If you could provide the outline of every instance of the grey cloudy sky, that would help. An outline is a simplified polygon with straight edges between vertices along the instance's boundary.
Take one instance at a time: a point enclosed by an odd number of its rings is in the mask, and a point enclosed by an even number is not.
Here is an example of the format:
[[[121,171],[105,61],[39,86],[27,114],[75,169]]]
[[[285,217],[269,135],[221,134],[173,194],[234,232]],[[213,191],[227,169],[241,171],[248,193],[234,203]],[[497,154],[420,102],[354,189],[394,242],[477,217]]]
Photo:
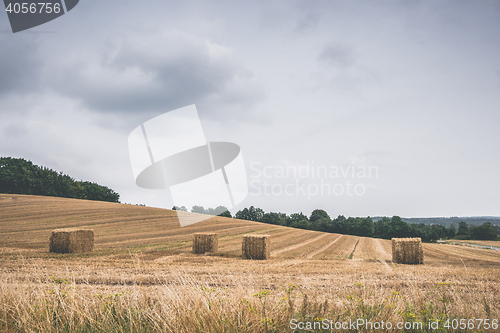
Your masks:
[[[11,34],[6,12],[0,14],[0,155],[25,158],[80,179],[94,181],[119,191],[122,201],[170,208],[173,202],[166,191],[143,190],[135,186],[128,155],[127,136],[137,125],[160,114],[187,105],[196,104],[208,140],[239,143],[246,163],[251,193],[239,208],[254,205],[269,211],[310,213],[312,209],[322,208],[333,216],[399,215],[409,217],[433,216],[500,215],[500,130],[500,1],[251,1],[107,1],[81,0],[76,8],[56,20],[24,32]],[[325,167],[329,174],[317,177],[310,172]],[[378,171],[369,175],[357,172],[372,166]],[[298,176],[281,171],[303,171]]]

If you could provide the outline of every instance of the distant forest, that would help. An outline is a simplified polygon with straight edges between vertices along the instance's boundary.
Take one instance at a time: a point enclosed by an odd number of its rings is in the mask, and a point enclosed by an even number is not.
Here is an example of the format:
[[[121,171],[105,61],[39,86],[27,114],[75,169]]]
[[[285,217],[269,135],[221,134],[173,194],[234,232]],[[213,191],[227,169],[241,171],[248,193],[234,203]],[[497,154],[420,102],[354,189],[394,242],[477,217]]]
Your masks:
[[[53,170],[35,165],[29,160],[6,157],[0,157],[0,193],[17,194],[36,195],[83,199],[100,201],[115,202],[119,202],[119,194],[107,187],[88,181],[77,181],[61,172],[57,172]]]
[[[394,237],[420,237],[425,242],[434,242],[440,239],[463,239],[496,240],[500,231],[500,227],[492,225],[488,220],[481,225],[469,225],[461,220],[458,224],[458,230],[452,223],[448,227],[438,224],[412,223],[405,222],[400,216],[386,217],[377,217],[376,222],[370,217],[345,217],[341,215],[333,220],[324,210],[318,209],[314,210],[309,217],[301,213],[290,214],[270,212],[266,213],[261,209],[253,206],[238,211],[234,216],[234,218],[310,230],[386,239],[390,239]],[[224,211],[220,216],[232,217],[227,208],[219,206],[215,209],[205,209],[200,206],[194,206],[192,212],[218,215],[214,213]],[[172,209],[186,210],[186,207],[175,207]]]
[[[417,224],[423,223],[424,224],[440,224],[448,227],[452,224],[457,228],[460,222],[465,222],[470,225],[478,226],[483,224],[487,222],[490,222],[495,225],[500,225],[500,217],[488,216],[481,216],[479,217],[441,217],[419,218],[402,218],[405,222]],[[375,221],[383,217],[373,217],[373,220]]]

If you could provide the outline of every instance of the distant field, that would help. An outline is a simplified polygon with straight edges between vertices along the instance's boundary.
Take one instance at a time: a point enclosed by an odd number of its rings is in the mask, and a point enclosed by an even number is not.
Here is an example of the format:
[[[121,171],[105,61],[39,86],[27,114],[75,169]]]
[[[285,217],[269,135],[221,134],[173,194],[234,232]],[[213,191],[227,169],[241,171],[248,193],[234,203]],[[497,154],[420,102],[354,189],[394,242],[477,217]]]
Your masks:
[[[472,244],[484,246],[490,246],[500,248],[500,241],[496,241],[478,240],[450,240],[450,242],[462,243],[465,244]]]
[[[391,263],[391,242],[386,240],[302,230],[247,221],[218,217],[180,229],[174,211],[129,205],[49,197],[0,194],[0,331],[79,331],[212,332],[233,331],[237,332],[288,331],[290,318],[344,320],[362,318],[388,321],[469,318],[500,318],[500,251],[443,244],[424,244],[425,264],[416,266],[400,265]],[[51,230],[64,227],[86,227],[94,229],[96,244],[94,252],[87,254],[54,254],[48,252],[48,240]],[[241,259],[241,243],[243,235],[249,233],[271,235],[271,260],[255,261]],[[214,231],[219,233],[219,255],[192,255],[191,250],[193,232]]]

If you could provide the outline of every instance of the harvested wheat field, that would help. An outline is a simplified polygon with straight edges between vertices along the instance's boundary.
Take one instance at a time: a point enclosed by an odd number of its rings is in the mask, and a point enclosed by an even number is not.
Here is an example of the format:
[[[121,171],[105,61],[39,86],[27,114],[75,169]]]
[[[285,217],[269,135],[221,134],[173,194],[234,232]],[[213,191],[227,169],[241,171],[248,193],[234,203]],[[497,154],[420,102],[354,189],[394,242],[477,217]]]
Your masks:
[[[138,206],[47,197],[0,194],[0,331],[11,332],[130,332],[297,332],[311,324],[309,331],[402,331],[398,324],[406,325],[406,332],[436,331],[428,328],[430,323],[437,323],[441,329],[455,320],[474,319],[474,331],[493,331],[500,318],[500,251],[443,244],[424,244],[425,265],[400,265],[391,262],[391,241],[346,235],[331,234],[219,217],[180,229],[173,211]],[[94,229],[95,243],[93,253],[50,253],[48,241],[52,230],[62,228]],[[242,260],[242,239],[247,234],[270,235],[270,260]],[[193,234],[212,232],[218,233],[218,253],[192,254]],[[336,325],[359,319],[392,325],[377,329],[362,325],[340,330]],[[487,322],[491,330],[484,330]]]

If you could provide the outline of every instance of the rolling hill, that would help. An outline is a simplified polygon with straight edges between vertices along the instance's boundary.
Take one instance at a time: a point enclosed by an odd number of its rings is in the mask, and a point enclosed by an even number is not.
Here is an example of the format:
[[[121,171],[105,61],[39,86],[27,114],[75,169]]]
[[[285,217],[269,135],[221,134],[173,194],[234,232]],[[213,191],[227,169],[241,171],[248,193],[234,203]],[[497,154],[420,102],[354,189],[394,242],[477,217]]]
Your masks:
[[[175,211],[170,210],[123,204],[52,197],[0,194],[0,247],[3,251],[16,250],[28,250],[41,256],[48,255],[48,240],[51,230],[58,228],[73,227],[83,227],[95,229],[95,246],[94,255],[99,256],[138,253],[150,259],[157,259],[166,256],[191,252],[192,233],[212,231],[219,233],[219,248],[221,257],[237,257],[241,255],[241,243],[244,233],[271,234],[271,258],[306,259],[346,259],[391,262],[391,243],[387,240],[310,231],[222,217],[213,217],[208,220],[186,227],[181,228],[178,223]],[[500,263],[500,251],[495,251],[440,244],[424,244],[426,264],[434,265],[470,263],[487,265],[493,263]],[[189,217],[197,214],[191,213],[179,212]]]
[[[492,326],[500,315],[500,283],[498,279],[500,251],[445,244],[424,244],[424,265],[400,265],[391,262],[391,242],[387,240],[310,231],[229,218],[217,217],[183,228],[178,225],[175,211],[123,204],[40,196],[0,194],[0,332],[35,332],[120,332],[124,331],[167,332],[275,332],[289,331],[293,320],[306,320],[318,324],[320,319],[337,324],[364,318],[396,325],[408,322],[412,328],[404,331],[419,332],[431,320],[438,318],[441,326],[458,318],[490,318]],[[92,253],[57,254],[48,252],[48,240],[51,230],[64,227],[94,228],[96,245]],[[241,245],[243,234],[271,234],[271,260],[241,260]],[[215,231],[219,233],[219,254],[192,255],[192,234],[201,231]],[[184,213],[188,217],[195,217],[193,213]]]

